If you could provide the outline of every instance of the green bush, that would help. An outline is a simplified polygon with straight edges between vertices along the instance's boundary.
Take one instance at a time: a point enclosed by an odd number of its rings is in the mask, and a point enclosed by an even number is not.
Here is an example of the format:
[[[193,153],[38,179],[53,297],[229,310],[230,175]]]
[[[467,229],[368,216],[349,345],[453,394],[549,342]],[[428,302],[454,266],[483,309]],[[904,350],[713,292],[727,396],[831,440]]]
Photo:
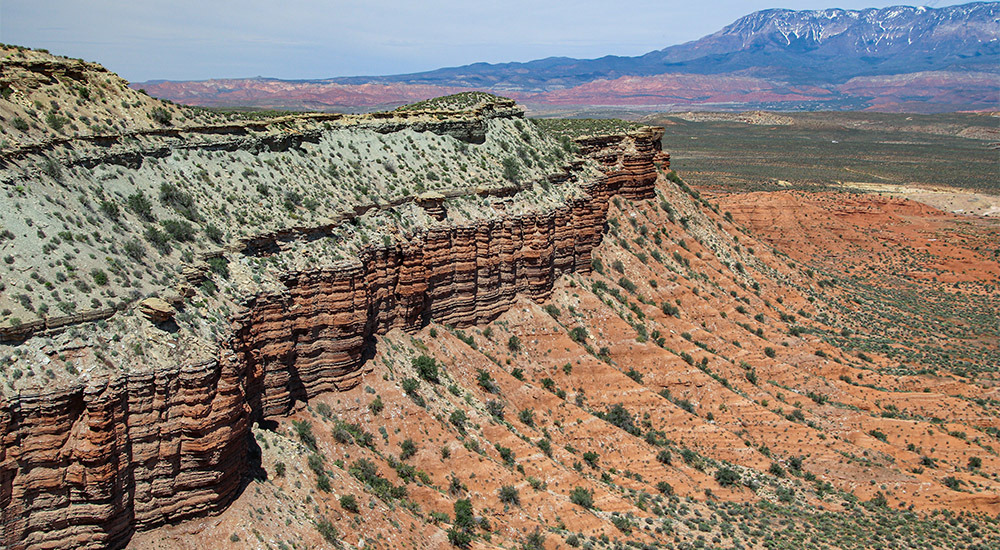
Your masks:
[[[91,269],[91,275],[94,281],[97,285],[103,286],[108,284],[108,276],[103,270],[99,269]]]
[[[416,444],[410,439],[408,438],[402,442],[400,446],[401,450],[399,456],[400,460],[406,460],[410,458],[416,454],[417,448]]]
[[[468,548],[472,540],[472,536],[471,534],[453,527],[447,531],[448,540],[453,545],[460,548]]]
[[[427,381],[435,384],[439,383],[439,375],[437,361],[433,358],[425,355],[421,355],[412,360],[412,364],[421,378]]]
[[[521,341],[518,336],[512,335],[508,340],[507,344],[509,351],[516,353],[522,349]]]
[[[589,491],[582,487],[574,487],[570,493],[570,501],[575,504],[587,509],[593,508],[593,492]]]
[[[333,544],[339,544],[340,540],[338,531],[331,521],[326,518],[321,518],[316,521],[316,528],[326,542]]]
[[[502,486],[498,491],[500,501],[504,503],[518,505],[520,504],[519,493],[518,489],[513,486]]]
[[[169,243],[170,239],[170,235],[163,231],[151,226],[145,230],[144,236],[151,246],[162,254],[169,254],[172,248]]]
[[[312,426],[310,422],[305,420],[301,421],[293,420],[293,427],[295,432],[299,439],[305,446],[314,451],[317,449],[316,439],[312,431]]]
[[[524,424],[528,426],[534,426],[534,410],[530,408],[526,408],[519,411],[518,417],[520,421]]]
[[[728,487],[737,483],[740,479],[739,473],[732,469],[727,467],[721,467],[715,473],[715,479],[722,487]]]
[[[467,421],[467,417],[463,410],[458,409],[450,413],[449,420],[455,427],[464,432],[465,428],[465,424]]]
[[[211,271],[224,279],[228,279],[230,277],[230,273],[227,260],[223,257],[211,257],[206,260]]]
[[[355,495],[347,494],[343,495],[339,498],[339,502],[342,508],[350,512],[354,513],[358,513],[359,509]]]
[[[516,159],[512,157],[505,157],[502,161],[503,173],[503,177],[508,180],[516,183],[520,176],[520,167]]]
[[[172,115],[166,108],[159,106],[153,108],[150,114],[151,119],[159,124],[163,125],[167,125],[171,124],[172,119]]]
[[[193,226],[188,222],[184,220],[169,219],[161,221],[161,225],[166,233],[173,239],[180,242],[191,241],[194,239],[195,231]]]
[[[126,200],[126,207],[144,221],[154,221],[154,217],[152,213],[152,204],[150,200],[144,196],[142,192],[136,192],[128,196]]]
[[[101,202],[99,207],[100,211],[110,219],[116,221],[119,219],[120,213],[118,205],[113,202],[107,201],[105,200]]]

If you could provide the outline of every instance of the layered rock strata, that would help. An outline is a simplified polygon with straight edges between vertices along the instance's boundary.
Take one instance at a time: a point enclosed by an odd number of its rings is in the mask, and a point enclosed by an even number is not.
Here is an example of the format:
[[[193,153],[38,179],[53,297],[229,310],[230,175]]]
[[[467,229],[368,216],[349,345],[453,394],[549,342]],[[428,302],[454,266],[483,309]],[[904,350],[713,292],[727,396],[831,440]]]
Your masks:
[[[657,175],[654,162],[665,160],[658,144],[662,129],[647,129],[625,136],[582,143],[584,152],[604,164],[606,175],[583,186],[586,194],[557,209],[498,218],[469,225],[435,227],[398,246],[365,248],[355,260],[320,269],[285,274],[283,292],[251,296],[233,319],[233,331],[215,360],[90,381],[68,389],[11,398],[0,403],[0,545],[12,549],[70,547],[97,548],[122,546],[134,531],[209,513],[233,500],[252,464],[248,429],[251,422],[286,413],[299,401],[325,391],[356,385],[372,338],[393,328],[416,329],[430,320],[462,327],[491,320],[508,308],[517,294],[543,300],[560,274],[590,270],[591,251],[601,241],[610,197],[650,198]]]

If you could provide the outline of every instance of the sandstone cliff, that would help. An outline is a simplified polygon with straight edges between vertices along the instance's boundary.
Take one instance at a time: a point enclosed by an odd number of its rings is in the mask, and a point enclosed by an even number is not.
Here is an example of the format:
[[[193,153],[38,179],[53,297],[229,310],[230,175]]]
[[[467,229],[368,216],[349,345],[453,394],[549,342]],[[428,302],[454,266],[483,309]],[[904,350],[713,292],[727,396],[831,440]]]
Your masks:
[[[558,208],[500,217],[471,224],[445,224],[423,230],[404,243],[363,248],[356,258],[317,269],[292,271],[280,278],[285,290],[250,296],[232,318],[232,329],[214,360],[120,373],[62,389],[6,396],[0,403],[0,507],[2,511],[2,544],[11,549],[59,547],[99,548],[124,544],[135,531],[208,513],[226,505],[238,493],[252,463],[248,431],[250,423],[289,412],[296,401],[356,383],[372,338],[393,328],[416,329],[431,320],[461,326],[489,321],[507,309],[518,293],[541,300],[550,294],[554,280],[564,273],[590,270],[590,251],[600,242],[610,197],[650,198],[657,175],[654,161],[665,161],[658,142],[663,130],[647,128],[632,134],[584,141],[584,152],[604,165],[605,176],[582,184],[583,195]]]

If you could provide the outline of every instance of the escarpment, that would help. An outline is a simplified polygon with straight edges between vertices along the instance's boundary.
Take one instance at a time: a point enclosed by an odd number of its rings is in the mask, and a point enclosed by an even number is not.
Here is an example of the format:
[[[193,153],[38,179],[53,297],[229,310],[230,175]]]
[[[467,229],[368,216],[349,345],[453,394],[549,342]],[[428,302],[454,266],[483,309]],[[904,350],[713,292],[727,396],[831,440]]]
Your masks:
[[[123,545],[135,530],[210,512],[225,504],[237,493],[248,466],[247,438],[248,418],[242,372],[234,365],[213,360],[198,364],[179,365],[150,372],[121,375],[48,393],[23,394],[0,404],[0,503],[4,548],[103,548]]]
[[[591,251],[600,241],[610,196],[618,194],[628,198],[649,198],[656,175],[650,152],[630,157],[627,167],[587,186],[587,196],[559,209],[479,222],[474,225],[434,228],[399,246],[366,248],[357,260],[342,267],[290,274],[284,277],[285,292],[254,297],[235,321],[238,350],[263,387],[250,391],[261,395],[260,413],[265,416],[287,412],[294,401],[355,383],[370,338],[394,328],[415,329],[431,320],[460,327],[488,322],[507,309],[517,293],[538,300],[546,299],[556,278],[565,273],[590,271]]]
[[[578,184],[581,192],[555,207],[508,211],[498,202],[492,216],[470,221],[446,221],[415,230],[411,237],[397,242],[364,245],[355,256],[308,269],[291,269],[280,275],[280,289],[251,294],[230,317],[231,331],[221,335],[213,358],[167,365],[120,365],[114,374],[88,376],[65,388],[0,396],[0,471],[1,545],[13,549],[69,547],[98,548],[123,546],[136,531],[207,514],[226,506],[240,491],[254,465],[250,424],[292,411],[297,402],[325,392],[356,385],[374,337],[394,328],[417,329],[431,320],[457,326],[483,323],[505,312],[518,294],[544,300],[561,274],[590,271],[592,249],[600,243],[611,196],[650,198],[657,175],[655,163],[665,161],[658,142],[663,130],[645,129],[632,134],[580,143],[584,156],[598,160],[605,174]],[[438,128],[448,136],[454,131],[476,143],[475,124]]]

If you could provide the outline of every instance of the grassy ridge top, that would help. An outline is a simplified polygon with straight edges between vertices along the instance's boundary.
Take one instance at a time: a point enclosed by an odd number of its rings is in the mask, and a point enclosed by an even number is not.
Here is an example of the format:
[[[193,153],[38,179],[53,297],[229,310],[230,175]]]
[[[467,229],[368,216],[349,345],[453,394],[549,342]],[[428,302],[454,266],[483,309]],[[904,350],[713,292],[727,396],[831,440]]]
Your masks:
[[[594,119],[590,118],[576,119],[563,119],[542,118],[533,120],[540,128],[551,134],[567,137],[573,139],[585,136],[623,133],[641,128],[643,124],[617,119]]]
[[[402,106],[395,110],[400,111],[435,110],[466,111],[478,109],[495,103],[509,103],[514,101],[508,98],[480,91],[471,91],[433,98]]]

